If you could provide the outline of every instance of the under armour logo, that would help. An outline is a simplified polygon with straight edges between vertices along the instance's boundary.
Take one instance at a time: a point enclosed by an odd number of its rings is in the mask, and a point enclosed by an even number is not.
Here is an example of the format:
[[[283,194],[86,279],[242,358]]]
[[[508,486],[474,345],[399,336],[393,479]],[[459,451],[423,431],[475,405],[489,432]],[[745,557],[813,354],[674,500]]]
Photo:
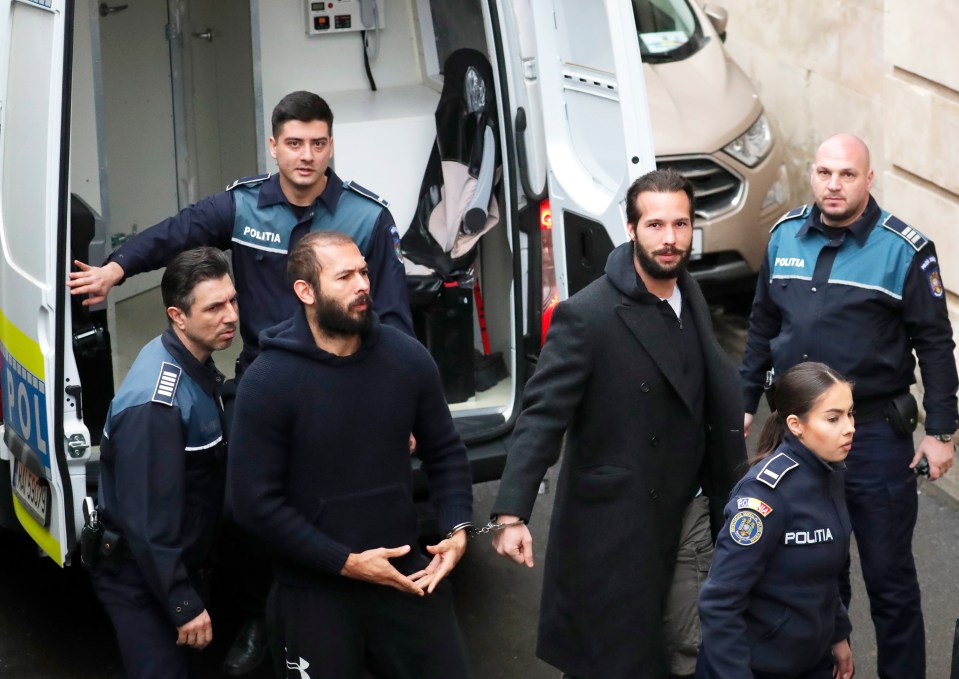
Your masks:
[[[288,670],[296,670],[298,673],[298,679],[311,679],[306,670],[310,667],[310,663],[301,657],[300,657],[298,662],[291,662],[288,658],[286,661],[286,666]],[[288,679],[290,675],[288,671]]]

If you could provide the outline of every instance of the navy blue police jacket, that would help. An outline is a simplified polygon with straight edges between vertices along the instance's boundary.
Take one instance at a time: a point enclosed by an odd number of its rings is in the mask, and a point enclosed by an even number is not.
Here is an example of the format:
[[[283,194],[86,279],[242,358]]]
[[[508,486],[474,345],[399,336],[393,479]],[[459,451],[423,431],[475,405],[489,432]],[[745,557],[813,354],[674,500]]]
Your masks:
[[[779,376],[794,365],[807,360],[825,362],[856,384],[857,420],[870,421],[895,396],[906,392],[915,381],[915,349],[923,382],[927,433],[951,433],[959,427],[956,393],[959,389],[952,334],[937,254],[933,243],[922,234],[884,210],[870,197],[865,213],[855,223],[830,235],[822,226],[818,206],[804,206],[787,213],[772,230],[766,256],[761,266],[741,371],[747,412],[755,412],[769,368]]]
[[[175,626],[184,625],[206,608],[191,578],[210,561],[225,485],[225,441],[218,395],[224,379],[211,360],[201,365],[170,328],[144,346],[110,405],[102,439],[98,511],[105,526],[120,532],[152,592]]]
[[[231,250],[240,317],[240,330],[244,347],[239,362],[244,369],[259,352],[259,332],[291,317],[299,306],[286,272],[287,254],[307,232],[331,229],[347,234],[356,242],[369,267],[372,298],[378,314],[384,323],[414,336],[406,288],[405,272],[399,252],[399,234],[385,201],[352,182],[345,182],[328,168],[326,189],[299,217],[282,192],[278,175],[262,175],[238,180],[225,191],[206,198],[142,232],[111,254],[107,260],[121,265],[127,277],[166,266],[177,254],[194,247],[211,246]]]
[[[816,665],[829,652],[833,644],[848,638],[852,628],[839,594],[838,583],[849,549],[851,526],[844,498],[843,463],[826,463],[788,433],[782,445],[768,459],[752,467],[734,488],[725,509],[725,524],[718,537],[712,567],[698,599],[703,635],[702,652],[713,676],[722,679],[753,678],[753,671],[794,677]]]

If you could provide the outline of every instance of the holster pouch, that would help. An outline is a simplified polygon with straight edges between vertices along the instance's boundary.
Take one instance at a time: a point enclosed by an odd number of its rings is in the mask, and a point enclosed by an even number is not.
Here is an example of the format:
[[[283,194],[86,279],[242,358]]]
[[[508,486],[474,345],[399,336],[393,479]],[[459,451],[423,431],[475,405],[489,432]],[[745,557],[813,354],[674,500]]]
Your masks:
[[[93,521],[87,520],[82,527],[80,539],[80,553],[82,565],[89,570],[93,570],[98,566],[100,559],[100,554],[101,542],[104,531],[103,525],[97,521]]]
[[[98,552],[99,557],[99,566],[115,572],[119,569],[120,562],[122,558],[120,548],[122,537],[120,533],[116,531],[104,528]]]
[[[891,400],[887,406],[887,418],[895,432],[902,436],[911,436],[916,429],[918,424],[918,405],[916,400],[911,392],[906,392]]]

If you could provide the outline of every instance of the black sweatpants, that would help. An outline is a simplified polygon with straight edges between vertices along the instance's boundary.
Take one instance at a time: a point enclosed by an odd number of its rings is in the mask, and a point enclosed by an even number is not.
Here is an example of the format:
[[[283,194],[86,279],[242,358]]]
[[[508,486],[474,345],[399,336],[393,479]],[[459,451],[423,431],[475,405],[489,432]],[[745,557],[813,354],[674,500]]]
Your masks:
[[[465,679],[468,675],[465,649],[454,611],[450,583],[442,582],[432,594],[419,597],[386,587],[347,580],[342,587],[305,589],[276,583],[270,597],[267,611],[275,637],[285,648],[285,657],[279,664],[289,679],[361,679],[365,667],[376,677],[392,679]]]

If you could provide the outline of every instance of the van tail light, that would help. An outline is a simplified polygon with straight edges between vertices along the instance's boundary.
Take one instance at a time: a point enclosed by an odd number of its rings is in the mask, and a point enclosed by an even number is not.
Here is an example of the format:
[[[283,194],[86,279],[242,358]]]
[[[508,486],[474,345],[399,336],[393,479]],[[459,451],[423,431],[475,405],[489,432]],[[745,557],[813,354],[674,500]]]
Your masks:
[[[550,203],[548,198],[540,202],[540,223],[542,255],[541,259],[542,267],[542,308],[541,321],[542,327],[541,331],[540,346],[544,344],[554,309],[559,301],[556,283],[555,266],[552,232],[552,219]]]

